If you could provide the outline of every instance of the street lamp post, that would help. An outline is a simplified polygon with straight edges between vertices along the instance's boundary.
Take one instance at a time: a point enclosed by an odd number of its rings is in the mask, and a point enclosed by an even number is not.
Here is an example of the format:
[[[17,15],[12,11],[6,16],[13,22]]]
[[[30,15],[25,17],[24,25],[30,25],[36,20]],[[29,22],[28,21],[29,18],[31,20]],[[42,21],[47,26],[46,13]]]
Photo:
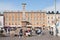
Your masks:
[[[56,0],[54,0],[54,4],[55,8],[54,7],[55,11],[55,22],[56,20]]]
[[[54,5],[55,9],[54,7],[55,11],[54,9],[55,13],[55,23],[56,35],[57,37],[57,32],[56,21],[57,23],[56,19],[57,21],[56,16],[56,0],[54,0]]]

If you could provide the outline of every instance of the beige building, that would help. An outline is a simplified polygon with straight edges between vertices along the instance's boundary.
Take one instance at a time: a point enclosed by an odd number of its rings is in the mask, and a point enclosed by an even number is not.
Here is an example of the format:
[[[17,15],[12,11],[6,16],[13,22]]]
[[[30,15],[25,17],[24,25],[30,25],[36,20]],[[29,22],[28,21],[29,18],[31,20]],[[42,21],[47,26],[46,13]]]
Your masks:
[[[33,26],[31,27],[38,27],[47,26],[47,17],[46,12],[36,11],[26,11],[25,14],[24,18],[26,18],[24,20],[28,22]],[[23,11],[17,12],[19,11],[15,12],[3,12],[4,14],[5,20],[4,24],[5,22],[5,26],[16,27],[14,26],[18,27],[21,27],[22,26],[23,16]]]
[[[47,24],[48,22],[47,26],[51,26],[53,24],[51,23],[55,21],[55,15],[56,17],[56,19],[60,21],[60,13],[57,11],[56,15],[54,14],[56,13],[52,12],[47,13]]]

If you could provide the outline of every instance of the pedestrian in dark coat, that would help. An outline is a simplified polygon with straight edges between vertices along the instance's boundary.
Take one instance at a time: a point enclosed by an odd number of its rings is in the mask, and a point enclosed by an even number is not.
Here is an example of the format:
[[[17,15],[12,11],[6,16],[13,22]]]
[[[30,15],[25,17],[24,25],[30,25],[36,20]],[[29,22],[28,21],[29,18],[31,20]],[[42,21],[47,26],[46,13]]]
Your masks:
[[[19,36],[19,38],[23,36],[23,31],[24,30],[20,29]]]

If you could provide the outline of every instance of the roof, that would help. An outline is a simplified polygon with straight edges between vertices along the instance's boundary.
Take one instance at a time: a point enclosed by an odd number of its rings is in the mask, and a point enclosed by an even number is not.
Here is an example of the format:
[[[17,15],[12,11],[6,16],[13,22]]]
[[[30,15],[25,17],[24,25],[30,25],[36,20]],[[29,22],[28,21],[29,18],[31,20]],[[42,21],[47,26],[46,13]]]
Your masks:
[[[55,14],[55,12],[53,10],[52,12],[48,11],[47,14]],[[56,14],[60,14],[58,10],[56,13]]]
[[[33,11],[35,10],[29,10],[31,11],[27,10],[29,11],[25,10],[25,12],[33,12],[37,13],[35,12],[42,13],[46,13],[46,11],[39,10]],[[24,11],[23,10],[11,11],[7,10],[9,11],[5,11],[2,13],[17,13],[15,12],[19,13]]]
[[[55,13],[46,13],[49,14],[55,14]],[[57,14],[60,14],[60,13],[56,13]]]

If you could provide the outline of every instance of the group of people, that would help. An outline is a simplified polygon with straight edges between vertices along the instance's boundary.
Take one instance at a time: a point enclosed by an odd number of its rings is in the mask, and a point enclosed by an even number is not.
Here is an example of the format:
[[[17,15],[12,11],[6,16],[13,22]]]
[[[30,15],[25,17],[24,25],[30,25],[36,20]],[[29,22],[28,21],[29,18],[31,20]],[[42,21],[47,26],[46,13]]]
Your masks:
[[[20,37],[25,36],[23,35],[28,36],[32,36],[33,35],[33,31],[36,32],[34,33],[38,35],[42,33],[42,29],[40,28],[39,28],[35,30],[27,30],[23,32],[23,29],[20,29],[19,36]]]
[[[49,32],[50,34],[56,36],[60,36],[60,22],[58,21],[55,22],[57,23],[52,22],[52,26],[49,26],[49,30],[50,28]]]
[[[23,32],[23,29],[20,29],[19,33],[19,37],[26,36],[31,36],[32,34],[32,30],[24,30]]]
[[[40,28],[38,28],[34,30],[26,30],[24,33],[22,28],[21,30],[20,28],[19,37],[21,37],[25,35],[30,36],[32,36],[33,31],[36,33],[34,34],[41,35],[39,34],[44,34],[43,30],[46,30],[43,28],[44,29]],[[49,27],[49,32],[50,34],[56,36],[54,35],[59,35],[60,37],[60,23],[55,24],[57,25],[51,24],[53,25]],[[23,34],[24,34],[24,35],[23,35]]]
[[[33,30],[34,32],[34,33],[38,35],[43,34],[45,34],[45,30],[46,32],[45,28],[41,29],[43,28],[36,28],[38,29],[30,30],[23,31],[23,29],[20,29],[19,36],[20,37],[25,36],[23,35],[28,36],[32,36],[33,34]],[[55,35],[59,32],[59,28],[58,31],[55,27],[55,25],[52,25],[52,27],[49,27],[49,34],[54,35]]]

